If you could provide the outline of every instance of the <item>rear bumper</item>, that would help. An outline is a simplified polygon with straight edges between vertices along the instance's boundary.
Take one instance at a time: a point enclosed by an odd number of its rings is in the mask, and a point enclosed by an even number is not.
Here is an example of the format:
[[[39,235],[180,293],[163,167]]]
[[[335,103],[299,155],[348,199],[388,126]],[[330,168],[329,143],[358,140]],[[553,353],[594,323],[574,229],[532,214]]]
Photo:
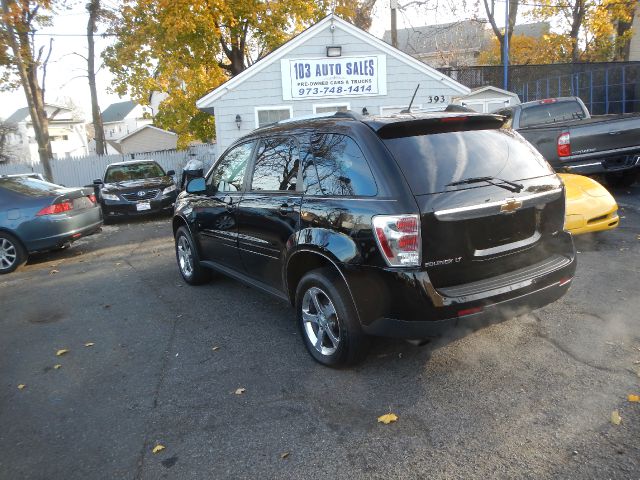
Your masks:
[[[492,324],[500,322],[545,306],[561,298],[568,290],[570,282],[560,286],[560,281],[542,288],[498,302],[485,305],[480,312],[438,320],[419,320],[409,321],[390,318],[378,318],[362,329],[368,334],[378,336],[413,339],[420,339],[428,337],[436,337],[444,335],[448,331],[454,329],[467,329],[474,330]]]
[[[82,237],[90,235],[99,230],[103,223],[102,214],[99,207],[95,207],[69,217],[67,214],[56,215],[52,215],[36,218],[28,227],[29,231],[22,229],[19,233],[20,238],[22,239],[28,252],[31,253],[50,250],[61,247]]]
[[[572,160],[565,163],[564,162],[559,165],[558,171],[585,175],[603,173],[622,172],[633,169],[640,168],[640,154],[632,154],[600,159],[579,160],[581,161]]]

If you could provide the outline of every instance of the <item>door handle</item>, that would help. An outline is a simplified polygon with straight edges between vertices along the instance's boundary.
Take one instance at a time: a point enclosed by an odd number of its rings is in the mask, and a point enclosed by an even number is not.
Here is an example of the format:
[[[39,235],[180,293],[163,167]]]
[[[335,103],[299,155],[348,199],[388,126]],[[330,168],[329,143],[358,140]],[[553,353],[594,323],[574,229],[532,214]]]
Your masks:
[[[279,207],[279,211],[281,215],[287,215],[293,213],[294,213],[294,207],[284,203]]]
[[[611,135],[617,135],[623,132],[619,131],[609,131],[608,134]]]

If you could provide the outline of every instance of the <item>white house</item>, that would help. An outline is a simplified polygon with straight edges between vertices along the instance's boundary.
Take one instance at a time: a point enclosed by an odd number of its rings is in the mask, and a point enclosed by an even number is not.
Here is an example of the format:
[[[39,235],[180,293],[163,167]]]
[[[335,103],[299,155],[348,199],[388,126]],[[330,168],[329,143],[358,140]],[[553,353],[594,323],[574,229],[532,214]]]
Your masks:
[[[498,109],[521,103],[517,94],[492,86],[485,86],[474,89],[468,94],[454,99],[453,103],[470,108],[481,113],[490,113]]]
[[[107,153],[118,153],[113,147],[110,141],[116,141],[145,125],[149,125],[153,123],[153,119],[152,110],[148,107],[137,104],[130,100],[112,104],[102,112],[102,117],[105,136],[105,140],[107,140]]]
[[[158,128],[152,125],[143,125],[143,126],[124,136],[116,140],[109,140],[108,143],[111,148],[115,148],[116,152],[122,154],[151,152],[152,151],[171,150],[176,149],[178,137],[175,133]]]
[[[88,150],[87,134],[84,119],[76,116],[72,108],[66,106],[46,103],[45,108],[49,122],[49,132],[54,159],[88,155]],[[18,162],[31,164],[35,164],[39,162],[38,146],[35,138],[35,134],[28,108],[24,107],[16,110],[5,122],[17,125],[17,131],[8,135],[7,146]]]
[[[332,14],[307,29],[247,69],[199,99],[196,104],[199,109],[215,116],[218,155],[236,139],[257,127],[283,119],[341,110],[350,110],[365,114],[385,114],[397,112],[407,107],[419,84],[412,108],[418,110],[441,110],[455,97],[468,94],[471,90],[418,60]]]

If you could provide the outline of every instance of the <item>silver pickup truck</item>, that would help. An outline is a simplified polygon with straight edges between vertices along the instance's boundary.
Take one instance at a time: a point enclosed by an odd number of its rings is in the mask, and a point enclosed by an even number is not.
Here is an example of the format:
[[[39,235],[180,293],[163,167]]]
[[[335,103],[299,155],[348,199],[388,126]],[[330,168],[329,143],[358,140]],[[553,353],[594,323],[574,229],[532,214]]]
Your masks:
[[[505,126],[513,128],[538,149],[556,171],[584,174],[604,174],[608,183],[619,186],[632,184],[637,178],[640,170],[640,113],[617,115],[591,116],[583,102],[578,97],[561,97],[524,103],[492,112],[507,117]]]

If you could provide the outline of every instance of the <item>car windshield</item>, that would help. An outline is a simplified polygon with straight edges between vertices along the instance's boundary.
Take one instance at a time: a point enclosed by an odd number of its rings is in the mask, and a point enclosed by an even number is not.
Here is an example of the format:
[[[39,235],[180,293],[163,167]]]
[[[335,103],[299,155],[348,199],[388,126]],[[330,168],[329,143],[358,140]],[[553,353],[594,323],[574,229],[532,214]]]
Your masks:
[[[132,180],[140,180],[165,176],[164,170],[157,163],[139,163],[135,164],[110,166],[107,170],[105,176],[105,183],[114,183]]]
[[[0,178],[0,188],[4,188],[8,190],[28,196],[36,197],[45,196],[56,195],[63,191],[65,187],[26,176],[24,177],[20,177]]]

